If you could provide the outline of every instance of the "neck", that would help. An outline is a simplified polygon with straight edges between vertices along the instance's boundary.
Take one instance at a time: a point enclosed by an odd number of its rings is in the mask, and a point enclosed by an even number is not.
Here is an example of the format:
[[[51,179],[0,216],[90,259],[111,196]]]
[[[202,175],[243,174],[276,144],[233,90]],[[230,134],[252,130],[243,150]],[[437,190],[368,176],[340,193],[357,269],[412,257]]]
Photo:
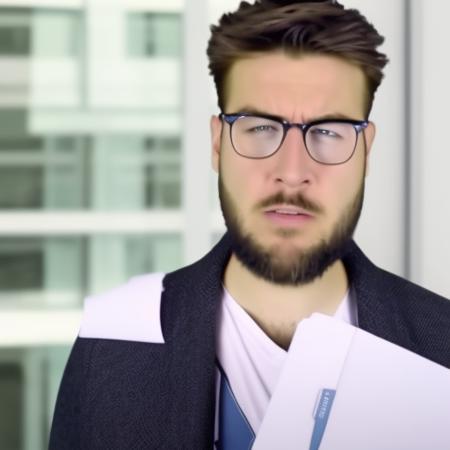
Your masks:
[[[239,303],[273,341],[283,348],[288,349],[297,325],[301,320],[308,317],[315,312],[331,315],[335,313],[348,288],[348,280],[342,261],[337,261],[319,278],[308,284],[296,286],[283,286],[265,280],[256,276],[240,263],[240,262],[233,254],[225,270],[224,285],[233,298]]]

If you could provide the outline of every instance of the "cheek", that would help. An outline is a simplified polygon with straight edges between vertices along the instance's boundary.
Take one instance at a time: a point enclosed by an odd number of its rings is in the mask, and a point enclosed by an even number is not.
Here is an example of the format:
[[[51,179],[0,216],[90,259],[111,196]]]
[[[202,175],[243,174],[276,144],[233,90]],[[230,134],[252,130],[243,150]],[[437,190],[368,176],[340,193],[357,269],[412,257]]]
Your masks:
[[[327,192],[327,197],[328,207],[332,210],[334,210],[337,216],[338,216],[342,209],[348,206],[359,192],[364,179],[364,168],[362,163],[358,162],[357,164],[352,164],[348,166],[336,167],[337,171],[328,173]]]
[[[220,163],[221,176],[225,186],[238,204],[242,204],[253,200],[254,201],[257,195],[261,182],[261,175],[255,165],[255,161],[243,158],[238,155],[222,152]],[[226,149],[225,152],[233,151],[230,149]]]

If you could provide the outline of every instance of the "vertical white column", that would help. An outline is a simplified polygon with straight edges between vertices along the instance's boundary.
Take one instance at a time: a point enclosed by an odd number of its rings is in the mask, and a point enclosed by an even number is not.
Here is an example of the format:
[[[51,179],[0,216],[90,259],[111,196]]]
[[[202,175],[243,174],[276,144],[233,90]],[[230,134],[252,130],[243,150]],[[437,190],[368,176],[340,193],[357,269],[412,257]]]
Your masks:
[[[409,256],[410,278],[417,283],[423,283],[423,257],[422,253],[423,241],[423,222],[422,218],[423,200],[423,180],[422,176],[424,155],[422,151],[423,143],[423,130],[422,126],[424,117],[423,106],[423,90],[425,71],[423,66],[424,38],[424,21],[422,9],[422,0],[410,0],[410,28],[409,45],[411,49],[409,65],[410,85],[411,90],[409,102],[411,107],[409,112],[411,123],[411,133],[409,153],[410,157],[410,195],[414,200],[411,205],[409,221],[411,233],[409,247]]]
[[[123,63],[123,56],[126,46],[125,31],[126,19],[124,3],[119,0],[85,0],[86,7],[85,12],[86,34],[87,44],[86,55],[84,63],[87,74],[86,102],[88,107],[99,108],[110,106],[109,97],[115,99],[119,94],[114,90],[118,88],[116,73],[120,73]]]
[[[450,297],[450,287],[448,263],[450,252],[450,208],[449,204],[450,184],[449,180],[450,164],[450,140],[448,136],[450,95],[450,65],[447,48],[450,42],[448,31],[448,18],[450,14],[450,3],[445,0],[435,0],[428,2],[421,0],[411,0],[412,14],[412,30],[411,34],[412,58],[411,68],[412,86],[412,127],[411,152],[412,164],[411,183],[412,207],[410,219],[412,224],[411,249],[411,274],[413,280],[438,293]]]
[[[344,2],[346,7],[356,7],[386,39],[380,51],[386,52],[390,60],[385,70],[385,77],[375,97],[374,107],[370,119],[376,124],[377,132],[369,161],[364,208],[355,238],[357,242],[374,262],[386,269],[401,275],[405,275],[405,219],[406,209],[405,168],[405,128],[404,105],[405,97],[404,70],[404,28],[405,24],[404,5],[403,1],[380,0],[371,3],[366,0],[348,0]]]
[[[210,220],[210,186],[211,166],[209,120],[210,115],[209,102],[209,83],[207,67],[206,47],[209,35],[208,26],[208,0],[186,0],[184,15],[184,62],[182,71],[184,84],[183,98],[184,102],[183,135],[183,206],[185,215],[184,258],[186,263],[196,260],[209,250],[211,245]]]

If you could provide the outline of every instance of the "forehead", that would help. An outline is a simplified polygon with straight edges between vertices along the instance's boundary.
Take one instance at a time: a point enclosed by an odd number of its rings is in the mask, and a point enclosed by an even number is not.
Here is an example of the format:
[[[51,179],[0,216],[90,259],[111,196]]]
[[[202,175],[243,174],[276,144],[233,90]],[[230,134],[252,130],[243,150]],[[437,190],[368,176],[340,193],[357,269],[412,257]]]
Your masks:
[[[340,58],[324,55],[310,55],[292,56],[282,52],[254,54],[236,61],[232,66],[228,74],[225,87],[226,95],[226,112],[236,112],[251,108],[281,116],[287,119],[305,122],[316,118],[335,114],[360,119],[364,118],[366,93],[366,80],[363,72],[359,67]]]

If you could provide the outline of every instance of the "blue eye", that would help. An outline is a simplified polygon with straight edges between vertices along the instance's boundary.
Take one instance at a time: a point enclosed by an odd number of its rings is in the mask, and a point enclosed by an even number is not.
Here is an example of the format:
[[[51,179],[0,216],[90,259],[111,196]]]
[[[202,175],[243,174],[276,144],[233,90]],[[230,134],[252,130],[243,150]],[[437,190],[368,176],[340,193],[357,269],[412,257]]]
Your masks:
[[[253,133],[270,132],[276,132],[277,130],[277,129],[270,125],[258,125],[248,129],[247,132]]]
[[[329,136],[333,137],[334,136],[338,136],[333,131],[321,128],[314,128],[316,129],[312,129],[311,132],[318,135]]]
[[[342,135],[335,130],[331,128],[318,127],[314,127],[309,130],[309,133],[313,136],[320,138],[320,137],[327,138],[337,139],[342,138]]]

